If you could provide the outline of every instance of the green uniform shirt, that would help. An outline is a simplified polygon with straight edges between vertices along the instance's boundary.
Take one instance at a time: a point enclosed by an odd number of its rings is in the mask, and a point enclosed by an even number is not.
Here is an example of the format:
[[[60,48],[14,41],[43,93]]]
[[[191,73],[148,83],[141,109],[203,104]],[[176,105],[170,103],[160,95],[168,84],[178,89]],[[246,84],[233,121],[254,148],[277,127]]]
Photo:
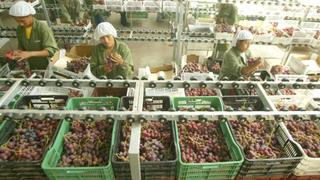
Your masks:
[[[84,19],[85,9],[85,4],[81,4],[79,0],[58,0],[58,3],[61,11],[60,11],[63,18],[69,23],[71,23],[76,20],[81,21]]]
[[[227,51],[224,56],[223,63],[222,61],[221,69],[219,77],[220,79],[224,77],[228,77],[230,81],[231,80],[237,80],[241,75],[241,70],[242,68],[247,66],[247,62],[244,61],[240,54],[241,52],[235,47],[233,47]],[[250,51],[247,51],[246,53],[246,57],[249,57],[250,55]]]
[[[58,49],[57,44],[54,38],[53,33],[49,27],[46,23],[47,22],[41,22],[34,18],[33,21],[31,36],[29,40],[27,40],[25,32],[25,28],[22,26],[18,26],[17,30],[18,48],[19,50],[28,51],[40,51],[46,49],[49,53],[49,57],[52,57],[54,54]],[[31,69],[46,69],[48,65],[49,61],[48,57],[33,57],[28,59],[29,64]]]
[[[230,25],[233,25],[238,22],[238,11],[236,6],[232,4],[221,4],[220,10],[218,14],[217,15],[217,24],[222,23],[222,22],[226,23]],[[222,21],[220,20],[221,18],[222,20]]]
[[[115,47],[112,52],[116,52],[123,57],[124,63],[120,65],[115,66],[113,70],[111,72],[107,73],[104,71],[104,67],[106,63],[105,61],[106,57],[106,47],[102,44],[101,43],[94,47],[91,58],[90,62],[91,66],[91,70],[93,74],[97,77],[99,77],[103,75],[106,75],[108,79],[113,79],[117,76],[120,75],[124,78],[128,78],[132,75],[133,71],[134,68],[133,63],[131,52],[127,45],[125,43],[115,40]]]

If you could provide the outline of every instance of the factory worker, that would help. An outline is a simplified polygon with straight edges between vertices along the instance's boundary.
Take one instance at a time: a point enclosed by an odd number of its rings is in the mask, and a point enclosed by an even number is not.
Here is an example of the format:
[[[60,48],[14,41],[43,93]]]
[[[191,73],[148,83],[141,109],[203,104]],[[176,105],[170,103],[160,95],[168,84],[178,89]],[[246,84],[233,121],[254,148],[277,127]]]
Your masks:
[[[99,24],[96,28],[94,32],[94,38],[100,43],[95,46],[92,52],[92,56],[90,61],[92,73],[97,77],[105,75],[109,79],[113,79],[120,75],[125,79],[130,78],[132,74],[134,69],[132,57],[131,52],[127,45],[123,42],[116,39],[117,35],[117,32],[113,25],[107,22],[104,22]]]
[[[37,70],[41,69],[43,70],[47,68],[49,62],[49,58],[53,56],[58,49],[57,44],[54,38],[53,33],[49,27],[46,22],[41,22],[32,16],[36,14],[35,9],[28,3],[24,1],[18,1],[10,8],[9,13],[16,21],[18,23],[17,32],[18,46],[18,50],[15,50],[14,53],[15,59],[19,61],[22,60],[27,60],[32,70]]]
[[[228,77],[230,81],[231,80],[236,80],[241,76],[249,76],[255,72],[258,68],[262,66],[262,61],[260,60],[255,61],[252,65],[248,65],[247,61],[247,57],[250,57],[249,48],[251,41],[253,38],[253,36],[251,32],[247,30],[241,30],[236,34],[234,39],[232,43],[232,48],[229,49],[225,54],[223,60],[219,78]]]
[[[216,24],[226,24],[232,26],[238,23],[238,12],[237,8],[234,4],[222,3],[219,7],[218,13],[216,16]],[[228,44],[224,43],[218,43],[216,48],[217,56],[215,56],[219,59],[222,59],[225,52],[228,50],[229,46]]]
[[[61,10],[61,14],[63,19],[64,20],[68,23],[78,25],[84,25],[86,24],[84,16],[85,16],[86,8],[86,2],[83,0],[58,0],[58,3]]]

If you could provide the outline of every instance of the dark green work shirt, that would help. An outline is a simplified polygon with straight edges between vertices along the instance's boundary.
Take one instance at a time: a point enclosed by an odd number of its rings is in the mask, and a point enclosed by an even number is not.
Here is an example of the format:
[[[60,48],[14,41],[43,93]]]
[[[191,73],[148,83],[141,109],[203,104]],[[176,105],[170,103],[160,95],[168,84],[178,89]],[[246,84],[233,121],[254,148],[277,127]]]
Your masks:
[[[238,21],[238,11],[236,6],[232,4],[221,4],[220,10],[218,14],[217,15],[217,24],[224,22],[225,23],[230,24],[228,25],[233,25],[237,23]],[[222,21],[221,20],[222,18]]]
[[[224,55],[224,58],[221,67],[221,69],[219,77],[220,79],[224,77],[228,77],[230,81],[231,80],[237,80],[241,75],[241,70],[242,68],[247,66],[247,62],[241,57],[241,53],[238,49],[237,47],[233,47],[227,51]],[[247,51],[246,53],[246,57],[250,57],[250,51]]]
[[[102,44],[101,43],[94,47],[91,58],[90,62],[91,66],[91,70],[93,74],[97,77],[99,77],[103,75],[106,75],[108,79],[113,79],[117,76],[120,75],[124,78],[128,78],[132,75],[134,67],[131,52],[127,45],[124,43],[120,41],[115,40],[115,47],[112,52],[117,52],[123,58],[124,62],[124,63],[120,65],[116,65],[112,71],[108,73],[104,71],[104,67],[106,63],[105,58],[106,60],[106,47]]]
[[[28,51],[40,51],[46,49],[49,53],[49,57],[52,57],[54,54],[58,49],[57,44],[54,38],[53,33],[49,27],[46,22],[41,22],[34,18],[33,21],[31,36],[29,40],[26,37],[25,28],[22,26],[18,26],[17,31],[18,44],[18,48],[19,50]],[[35,70],[36,69],[41,69],[43,70],[47,68],[49,61],[48,57],[33,57],[28,59],[31,69]]]

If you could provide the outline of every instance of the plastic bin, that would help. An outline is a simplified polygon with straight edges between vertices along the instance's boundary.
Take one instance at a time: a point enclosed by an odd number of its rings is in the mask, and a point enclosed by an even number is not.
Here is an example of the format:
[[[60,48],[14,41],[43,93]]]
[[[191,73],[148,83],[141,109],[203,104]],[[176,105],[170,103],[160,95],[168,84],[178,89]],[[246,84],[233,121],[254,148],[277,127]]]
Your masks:
[[[244,96],[250,95],[252,96],[256,96],[257,94],[256,90],[254,89],[221,89],[221,92],[222,96],[237,96],[235,95]]]
[[[181,149],[179,141],[178,128],[177,124],[175,121],[176,136],[178,148],[178,156],[179,161],[178,172],[178,179],[181,180],[217,180],[234,179],[238,172],[240,168],[243,161],[243,157],[239,148],[236,144],[232,137],[229,129],[226,122],[220,122],[220,128],[221,132],[225,138],[229,153],[233,161],[224,162],[210,163],[186,163],[182,161]]]
[[[29,110],[30,109],[39,109],[43,107],[47,109],[58,109],[63,107],[67,104],[68,96],[52,95],[34,96],[27,95],[29,96],[24,96],[20,97],[18,101],[14,104],[14,108],[19,108],[22,106],[27,106]]]
[[[111,110],[115,111],[118,110],[120,99],[116,97],[93,97],[89,98],[70,98],[66,106],[68,110],[77,110],[81,109],[88,110],[100,110],[103,108],[105,108],[105,110]]]
[[[0,174],[0,179],[5,179],[13,177],[21,179],[25,178],[36,177],[46,178],[45,174],[41,168],[41,163],[44,158],[47,151],[50,148],[54,141],[55,137],[56,137],[62,121],[61,120],[57,120],[56,128],[53,133],[47,144],[43,149],[43,153],[40,159],[41,160],[31,161],[0,161],[0,167],[1,165]],[[16,129],[17,123],[13,120],[7,120],[7,124],[6,128],[4,128],[0,129],[1,138],[0,143],[1,145],[7,142]],[[18,121],[22,121],[24,120],[20,120]]]
[[[126,96],[128,88],[107,88],[101,87],[98,87],[94,88],[94,90],[92,94],[93,97],[103,97],[110,96],[117,97],[122,98],[120,97]]]
[[[65,180],[81,180],[79,179],[88,180],[106,180],[104,179],[113,180],[114,176],[111,163],[111,152],[114,141],[114,136],[116,123],[113,124],[113,127],[111,139],[111,144],[108,155],[109,157],[107,165],[94,167],[56,167],[61,157],[63,151],[64,135],[69,132],[70,122],[64,120],[62,124],[57,137],[51,149],[49,150],[44,159],[41,166],[48,177],[52,180],[64,179]]]
[[[297,176],[313,176],[317,175],[320,176],[320,157],[316,158],[310,157],[306,154],[304,150],[300,144],[301,142],[297,142],[293,137],[289,129],[285,124],[284,122],[281,122],[280,125],[284,130],[285,128],[286,135],[296,143],[299,149],[302,153],[303,154],[303,158],[300,163],[294,171],[294,173],[293,174]],[[314,121],[316,123],[317,127],[318,128],[320,132],[320,122]],[[303,122],[302,120],[301,122]]]
[[[174,127],[173,122],[170,122],[170,124],[172,132],[172,141],[171,150],[174,156],[174,159],[169,161],[146,162],[144,162],[140,161],[141,175],[141,179],[144,180],[152,180],[150,179],[159,180],[161,179],[166,180],[174,180],[176,176],[177,156],[177,149],[174,138]],[[115,145],[113,151],[112,166],[113,166],[116,179],[123,180],[131,180],[131,175],[129,162],[118,161],[115,157],[115,154],[118,152],[119,148],[120,139],[122,138],[122,131],[121,133],[122,126],[121,122],[119,122],[117,128],[116,134]]]
[[[307,110],[311,110],[311,111],[317,108],[317,105],[313,102],[312,98],[304,95],[285,95],[287,96],[282,95],[280,96],[273,96],[269,97],[269,98],[274,105],[277,110],[280,111],[285,110],[296,111],[300,109]]]
[[[285,152],[287,157],[270,159],[251,159],[247,158],[244,152],[244,147],[240,144],[236,138],[233,127],[231,125],[230,121],[228,121],[228,125],[231,130],[233,140],[235,141],[240,148],[243,156],[244,157],[244,161],[239,172],[238,176],[239,178],[244,177],[270,176],[280,175],[287,176],[295,169],[300,162],[302,158],[302,153],[299,149],[296,143],[291,140],[286,134],[283,128],[277,124],[274,125],[275,129],[274,134],[283,151]]]
[[[173,97],[173,105],[176,110],[178,110],[178,111],[183,109],[187,110],[190,108],[195,108],[195,110],[202,110],[207,111],[211,108],[214,108],[215,111],[222,111],[223,109],[223,105],[220,97],[214,96],[195,96],[189,97],[191,96],[187,97]]]
[[[267,110],[265,109],[270,107],[266,107],[262,102],[259,97],[255,96],[229,96],[225,97],[222,97],[223,102],[225,110],[229,110],[226,108],[231,107],[233,110],[240,111],[248,110],[248,108],[251,108],[251,110],[256,111],[262,111]]]
[[[166,96],[146,96],[145,98],[144,96],[143,110],[146,111],[168,111],[170,108],[170,97]],[[130,96],[126,96],[121,98],[121,106],[126,108],[126,109],[130,111],[132,110],[133,102],[134,98]]]

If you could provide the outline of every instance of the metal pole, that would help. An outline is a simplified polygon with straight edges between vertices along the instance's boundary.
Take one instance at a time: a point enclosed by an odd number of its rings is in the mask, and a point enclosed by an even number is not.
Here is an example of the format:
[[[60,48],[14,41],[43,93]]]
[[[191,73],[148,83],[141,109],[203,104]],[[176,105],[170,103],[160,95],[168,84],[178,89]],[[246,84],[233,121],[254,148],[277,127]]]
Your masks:
[[[43,0],[41,0],[41,4],[45,15],[46,20],[50,28],[51,24],[52,26],[50,19],[47,8],[46,7],[45,1]]]

